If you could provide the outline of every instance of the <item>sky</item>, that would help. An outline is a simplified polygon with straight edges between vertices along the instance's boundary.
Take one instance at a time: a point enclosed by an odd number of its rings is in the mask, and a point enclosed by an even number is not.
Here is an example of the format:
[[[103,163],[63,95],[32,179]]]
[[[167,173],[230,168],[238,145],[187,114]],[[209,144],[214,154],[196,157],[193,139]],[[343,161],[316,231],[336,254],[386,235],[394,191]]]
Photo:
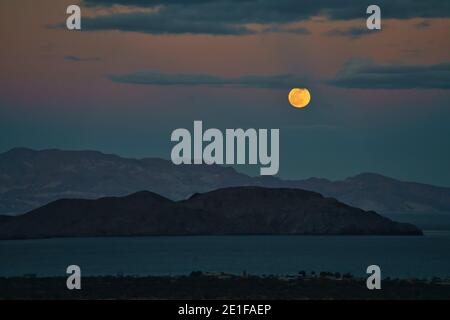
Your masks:
[[[202,120],[204,128],[280,128],[280,177],[290,179],[317,177],[340,179],[363,172],[374,172],[404,180],[450,186],[450,1],[393,0],[376,2],[381,7],[382,28],[379,32],[366,29],[366,8],[373,1],[335,0],[312,1],[300,0],[166,0],[39,0],[1,0],[0,8],[0,153],[15,147],[41,149],[96,150],[128,157],[160,157],[169,159],[171,148],[170,133],[177,128],[192,128],[194,120]],[[308,107],[300,110],[289,106],[287,95],[292,87],[308,87],[313,99]],[[80,5],[82,12],[82,31],[70,31],[65,28],[66,9],[71,3]],[[251,174],[257,174],[259,166],[237,168]]]

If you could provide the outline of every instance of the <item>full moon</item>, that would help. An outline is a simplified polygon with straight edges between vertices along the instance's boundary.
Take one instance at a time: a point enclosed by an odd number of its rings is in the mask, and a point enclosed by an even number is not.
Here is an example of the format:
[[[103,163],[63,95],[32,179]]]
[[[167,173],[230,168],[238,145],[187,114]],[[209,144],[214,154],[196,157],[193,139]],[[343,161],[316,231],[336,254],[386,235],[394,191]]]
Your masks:
[[[305,88],[293,88],[289,93],[288,98],[289,102],[293,107],[298,108],[302,108],[306,107],[309,103],[311,99],[311,96],[309,90]]]

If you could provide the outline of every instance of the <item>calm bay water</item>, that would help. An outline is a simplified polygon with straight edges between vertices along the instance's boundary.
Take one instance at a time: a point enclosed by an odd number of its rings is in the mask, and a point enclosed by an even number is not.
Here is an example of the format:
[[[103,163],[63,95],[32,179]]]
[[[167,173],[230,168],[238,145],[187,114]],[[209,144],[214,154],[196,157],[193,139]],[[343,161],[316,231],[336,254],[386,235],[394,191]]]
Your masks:
[[[186,237],[142,237],[120,238],[77,238],[33,240],[0,241],[0,276],[20,276],[26,274],[34,274],[38,276],[65,276],[65,268],[72,263],[81,266],[83,275],[172,275],[187,274],[195,270],[218,272],[222,271],[239,274],[245,271],[251,274],[295,274],[301,270],[316,271],[348,272],[360,276],[364,275],[366,266],[373,264],[380,265],[383,277],[450,277],[450,231],[429,232],[423,237],[380,236],[208,236]]]

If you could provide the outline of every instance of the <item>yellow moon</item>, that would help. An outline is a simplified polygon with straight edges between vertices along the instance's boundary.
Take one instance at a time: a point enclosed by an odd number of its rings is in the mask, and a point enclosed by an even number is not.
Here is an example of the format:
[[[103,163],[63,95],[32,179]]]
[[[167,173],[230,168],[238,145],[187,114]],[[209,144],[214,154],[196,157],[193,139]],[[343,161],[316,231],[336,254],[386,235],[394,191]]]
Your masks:
[[[305,88],[293,88],[289,93],[288,98],[289,102],[293,107],[298,108],[303,108],[307,106],[310,103],[311,97],[309,90]]]

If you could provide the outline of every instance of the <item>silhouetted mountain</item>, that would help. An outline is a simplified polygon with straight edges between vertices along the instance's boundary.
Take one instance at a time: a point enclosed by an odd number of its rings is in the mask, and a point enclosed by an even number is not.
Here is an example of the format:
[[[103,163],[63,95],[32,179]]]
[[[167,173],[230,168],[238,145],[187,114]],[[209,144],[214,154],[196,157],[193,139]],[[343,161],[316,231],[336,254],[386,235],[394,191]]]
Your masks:
[[[0,215],[0,225],[9,221],[14,218],[11,216]]]
[[[418,234],[418,229],[409,224],[399,224],[370,211],[366,211],[346,205],[333,198],[326,198],[318,193],[299,189],[281,188],[246,187],[236,187],[217,190],[202,194],[195,194],[189,199],[180,203],[190,208],[205,210],[232,222],[232,227],[235,232],[247,234],[247,230],[252,230],[256,233],[320,234]]]
[[[233,168],[213,165],[173,165],[170,161],[157,158],[129,159],[93,151],[72,151],[50,150],[37,151],[18,147],[0,155],[0,214],[16,214],[26,212],[55,200],[63,198],[80,198],[93,199],[106,196],[123,196],[141,190],[150,190],[170,199],[177,200],[185,199],[194,193],[211,191],[220,188],[239,186],[258,186],[299,188],[318,192],[326,196],[334,197],[345,203],[368,210],[374,210],[381,213],[395,212],[422,213],[450,212],[450,189],[416,183],[404,182],[373,174],[363,174],[340,181],[313,178],[305,180],[282,180],[275,177],[252,177],[236,172]]]
[[[187,200],[175,202],[151,192],[140,192],[124,197],[109,197],[96,200],[68,199],[58,200],[20,216],[14,217],[0,225],[0,239],[44,238],[49,237],[162,235],[198,235],[255,234],[372,234],[420,235],[421,231],[412,225],[394,222],[375,213],[351,207],[331,198],[325,198],[318,193],[296,189],[273,189],[257,187],[237,187],[218,190],[202,194],[196,194]]]
[[[373,210],[382,213],[450,213],[450,188],[439,187],[418,183],[400,181],[380,175],[371,173],[365,173],[352,177],[348,178],[342,181],[331,181],[324,179],[317,179],[313,178],[301,181],[296,181],[293,185],[297,187],[309,190],[313,190],[327,196],[334,197],[347,204],[367,210]]]

